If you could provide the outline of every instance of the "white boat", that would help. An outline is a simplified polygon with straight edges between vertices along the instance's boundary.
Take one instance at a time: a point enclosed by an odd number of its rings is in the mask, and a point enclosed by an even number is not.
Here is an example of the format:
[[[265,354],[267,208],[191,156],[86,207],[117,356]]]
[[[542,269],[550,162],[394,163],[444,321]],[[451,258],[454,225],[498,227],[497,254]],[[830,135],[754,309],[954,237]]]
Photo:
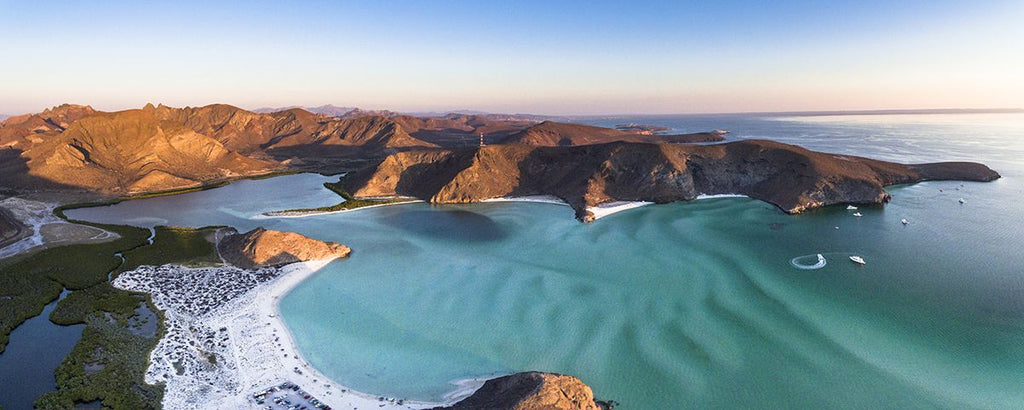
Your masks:
[[[800,263],[801,260],[806,258],[808,256],[799,256],[794,258],[790,261],[793,266],[799,269],[808,270],[818,269],[822,268],[826,266],[827,262],[825,258],[822,254],[816,254],[817,262],[812,265],[807,265]]]
[[[849,210],[855,210],[859,208],[857,207],[852,205],[848,205],[846,209]]]
[[[903,225],[907,225],[909,223],[907,219],[901,219],[901,222]]]
[[[961,204],[964,204],[965,202],[966,201],[962,198],[959,198],[958,202]]]
[[[853,216],[858,217],[862,217],[862,214],[858,212],[857,212],[853,214]]]
[[[866,264],[866,262],[862,257],[855,255],[849,257],[851,261],[862,265]]]

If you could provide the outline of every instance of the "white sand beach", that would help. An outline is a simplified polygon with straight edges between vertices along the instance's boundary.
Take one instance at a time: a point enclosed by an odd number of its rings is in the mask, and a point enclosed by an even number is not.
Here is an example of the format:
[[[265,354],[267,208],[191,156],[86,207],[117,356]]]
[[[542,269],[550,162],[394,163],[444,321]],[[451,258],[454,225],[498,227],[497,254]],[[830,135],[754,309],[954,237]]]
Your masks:
[[[594,216],[594,220],[627,210],[653,204],[653,202],[633,201],[614,201],[587,208]],[[536,196],[512,197],[494,198],[485,200],[481,202],[531,202],[556,204],[566,206],[570,205],[558,197],[547,195],[538,195]]]
[[[265,212],[251,217],[254,219],[279,218],[301,218],[321,215],[325,215],[350,212],[367,209],[396,205],[415,203],[421,203],[426,201],[416,199],[403,200],[405,201],[384,203],[383,204],[366,206],[350,209],[343,209],[331,211],[307,211],[299,212],[279,211]]]
[[[150,293],[156,306],[164,312],[167,331],[152,353],[145,380],[149,383],[166,382],[163,406],[168,409],[236,408],[241,409],[258,408],[252,397],[254,392],[289,381],[334,409],[369,409],[426,408],[451,403],[466,397],[482,385],[483,381],[468,381],[444,403],[413,402],[355,392],[328,379],[304,360],[278,313],[277,306],[279,299],[299,283],[331,261],[321,260],[288,265],[283,267],[247,270],[231,267],[192,268],[170,265],[156,267],[146,266],[122,274],[113,282],[116,287]]]

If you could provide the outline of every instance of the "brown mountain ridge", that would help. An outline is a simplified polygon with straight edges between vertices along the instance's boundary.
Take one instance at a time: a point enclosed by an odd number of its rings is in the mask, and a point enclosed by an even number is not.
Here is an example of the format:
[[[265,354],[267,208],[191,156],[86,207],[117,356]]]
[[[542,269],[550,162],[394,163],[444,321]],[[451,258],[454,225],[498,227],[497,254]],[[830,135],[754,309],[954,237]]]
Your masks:
[[[711,134],[683,136],[645,136],[604,128],[526,119],[514,116],[451,114],[440,117],[417,117],[388,113],[384,115],[364,115],[356,109],[339,118],[295,108],[260,114],[224,104],[179,108],[148,104],[144,108],[104,113],[87,106],[66,104],[35,114],[12,117],[0,123],[0,188],[17,192],[39,190],[78,190],[117,196],[194,187],[213,181],[264,174],[287,169],[323,172],[339,172],[375,164],[388,155],[402,151],[476,146],[482,133],[487,143],[508,142],[535,145],[579,145],[617,141],[653,141],[686,142],[722,139]]]
[[[907,165],[856,157],[811,151],[798,146],[763,140],[746,140],[713,145],[656,144],[623,142],[578,146],[541,147],[518,144],[488,146],[478,149],[403,152],[392,155],[375,167],[358,172],[344,180],[347,189],[357,197],[413,196],[435,203],[471,203],[493,198],[550,195],[561,198],[575,209],[577,218],[589,221],[592,217],[586,208],[614,201],[648,201],[660,203],[694,199],[701,194],[742,194],[771,203],[788,213],[798,213],[814,208],[841,203],[878,204],[889,200],[884,186],[930,180],[990,181],[1000,177],[998,173],[981,164],[962,162]]]

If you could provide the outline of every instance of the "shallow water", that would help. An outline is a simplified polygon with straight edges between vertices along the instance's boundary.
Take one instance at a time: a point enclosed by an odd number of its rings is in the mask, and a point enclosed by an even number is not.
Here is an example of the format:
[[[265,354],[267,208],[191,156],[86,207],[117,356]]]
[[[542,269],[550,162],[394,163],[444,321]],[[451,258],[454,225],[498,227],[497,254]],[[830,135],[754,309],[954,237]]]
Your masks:
[[[862,219],[840,206],[791,217],[760,201],[733,198],[650,206],[617,214],[586,226],[575,221],[569,207],[532,203],[497,203],[438,207],[410,204],[305,218],[253,218],[267,210],[332,204],[338,200],[319,184],[332,178],[302,175],[238,183],[223,189],[68,212],[71,217],[107,222],[164,223],[191,226],[226,224],[245,229],[263,225],[345,243],[353,248],[351,259],[334,262],[281,299],[282,314],[308,361],[336,381],[362,391],[402,398],[438,399],[453,388],[449,381],[526,370],[552,371],[578,375],[602,398],[620,401],[622,408],[708,407],[1018,407],[1024,400],[1024,237],[1018,223],[1024,197],[1024,115],[939,115],[915,116],[761,118],[740,116],[630,118],[593,121],[606,125],[629,122],[669,125],[682,132],[729,128],[732,138],[771,138],[819,150],[905,162],[977,160],[996,168],[1005,178],[992,183],[930,182],[890,189],[895,201],[884,207],[861,207]],[[792,258],[819,253],[829,261],[822,269],[802,270],[791,265]],[[854,253],[868,262],[862,267],[847,260]]]
[[[39,396],[56,389],[55,370],[70,352],[81,336],[85,325],[60,326],[49,321],[49,316],[59,301],[70,292],[65,290],[58,299],[46,305],[40,315],[28,320],[11,332],[10,341],[5,350],[0,356],[0,405],[5,409],[31,409]]]

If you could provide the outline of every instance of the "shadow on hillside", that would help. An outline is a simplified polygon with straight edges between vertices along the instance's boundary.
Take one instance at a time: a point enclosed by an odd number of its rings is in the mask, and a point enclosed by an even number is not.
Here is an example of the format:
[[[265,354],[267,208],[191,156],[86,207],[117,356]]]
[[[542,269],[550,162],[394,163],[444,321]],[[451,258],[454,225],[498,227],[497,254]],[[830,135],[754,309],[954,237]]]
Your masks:
[[[49,190],[70,190],[79,191],[84,189],[83,187],[64,184],[42,177],[29,174],[28,159],[22,156],[23,150],[8,147],[0,149],[0,195],[12,195],[28,191]]]

